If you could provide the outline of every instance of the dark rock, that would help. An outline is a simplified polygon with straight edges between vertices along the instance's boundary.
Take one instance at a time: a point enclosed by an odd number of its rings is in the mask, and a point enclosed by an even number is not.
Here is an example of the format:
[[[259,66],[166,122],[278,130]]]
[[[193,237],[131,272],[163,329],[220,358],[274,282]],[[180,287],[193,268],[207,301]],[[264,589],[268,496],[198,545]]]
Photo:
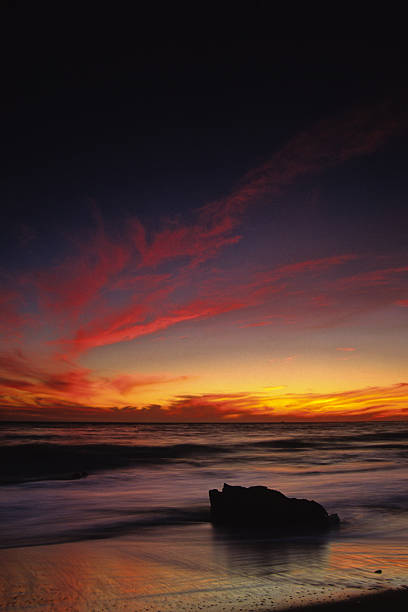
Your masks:
[[[378,571],[377,569],[374,573],[378,574],[382,574],[382,570],[380,568]]]
[[[214,524],[237,525],[254,527],[265,526],[275,529],[284,529],[327,528],[339,524],[340,520],[337,514],[329,515],[323,506],[314,501],[287,497],[280,492],[263,486],[243,487],[224,484],[222,492],[215,489],[209,491],[211,510],[211,519]]]

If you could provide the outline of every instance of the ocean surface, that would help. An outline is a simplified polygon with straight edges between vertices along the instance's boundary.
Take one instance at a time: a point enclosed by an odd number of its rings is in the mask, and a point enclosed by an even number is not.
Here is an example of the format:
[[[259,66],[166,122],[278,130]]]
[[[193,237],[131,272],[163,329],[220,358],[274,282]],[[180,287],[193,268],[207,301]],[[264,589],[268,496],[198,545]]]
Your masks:
[[[408,422],[384,422],[378,423],[298,424],[34,424],[8,423],[0,425],[0,609],[40,608],[48,605],[54,609],[203,610],[267,610],[287,605],[342,597],[376,589],[408,585]],[[325,534],[289,535],[213,527],[209,521],[208,489],[222,488],[224,482],[233,485],[266,485],[292,497],[314,499],[341,516],[341,527]],[[75,473],[88,472],[87,478],[71,478]],[[66,598],[59,609],[58,596]]]

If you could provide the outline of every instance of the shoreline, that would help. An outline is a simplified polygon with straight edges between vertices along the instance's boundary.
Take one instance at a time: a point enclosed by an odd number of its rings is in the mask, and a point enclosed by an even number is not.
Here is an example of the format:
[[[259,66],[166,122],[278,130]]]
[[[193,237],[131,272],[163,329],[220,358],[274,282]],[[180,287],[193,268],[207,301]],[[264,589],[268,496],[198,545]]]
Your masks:
[[[298,605],[281,608],[274,608],[272,612],[353,612],[357,611],[378,612],[388,609],[394,612],[405,612],[408,608],[408,584],[405,588],[391,589],[374,593],[370,593],[359,596],[354,596],[344,599],[312,604]]]

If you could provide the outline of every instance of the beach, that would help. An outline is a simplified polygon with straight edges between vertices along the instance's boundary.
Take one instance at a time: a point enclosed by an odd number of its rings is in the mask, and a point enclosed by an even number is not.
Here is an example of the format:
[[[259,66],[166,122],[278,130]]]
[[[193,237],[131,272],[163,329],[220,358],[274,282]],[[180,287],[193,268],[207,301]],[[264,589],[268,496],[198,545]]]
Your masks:
[[[408,601],[408,592],[404,589],[385,591],[377,594],[373,594],[334,602],[311,605],[304,607],[289,608],[293,612],[299,612],[303,611],[314,612],[344,612],[367,611],[377,612],[388,609],[398,612],[402,612],[407,609]]]
[[[408,564],[406,523],[408,500],[402,484],[406,475],[407,427],[405,423],[310,425],[303,424],[196,426],[27,426],[18,430],[12,425],[2,428],[2,452],[23,458],[8,474],[15,481],[1,486],[0,565],[0,610],[131,610],[142,611],[205,610],[224,611],[277,610],[346,601],[345,608],[374,609],[390,599],[394,610],[406,599]],[[284,494],[318,500],[330,512],[338,512],[342,520],[339,528],[321,533],[280,534],[270,530],[231,529],[210,524],[208,490],[224,483],[245,485],[262,484],[281,490]],[[67,456],[72,462],[72,471],[87,470],[87,478],[67,477]],[[53,474],[41,473],[45,465]],[[47,465],[43,461],[46,452],[50,458]]]
[[[362,606],[360,601],[373,602],[360,597],[373,594],[383,603],[383,591],[399,584],[390,555],[362,561],[346,548],[333,551],[333,559],[328,561],[325,570],[319,569],[320,557],[328,552],[309,542],[307,546],[260,542],[247,543],[243,546],[237,543],[214,541],[206,525],[201,525],[194,528],[172,527],[160,536],[149,531],[133,536],[40,546],[10,548],[0,552],[1,610],[45,609],[50,610],[132,610],[142,611],[209,610],[221,611],[280,610],[348,599],[345,610],[354,605]],[[381,575],[374,573],[375,561],[380,562],[384,570]],[[408,591],[401,591],[395,601],[406,601]],[[290,555],[295,559],[290,566]]]

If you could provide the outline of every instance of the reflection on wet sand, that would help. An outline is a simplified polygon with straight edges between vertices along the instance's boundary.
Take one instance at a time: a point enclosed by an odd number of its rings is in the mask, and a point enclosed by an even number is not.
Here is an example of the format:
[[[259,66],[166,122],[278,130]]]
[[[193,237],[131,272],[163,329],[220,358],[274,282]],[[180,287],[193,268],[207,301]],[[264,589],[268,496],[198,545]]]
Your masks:
[[[376,589],[399,585],[408,567],[407,559],[399,555],[397,560],[391,550],[375,550],[374,544],[363,554],[357,543],[333,541],[330,537],[275,538],[261,532],[251,533],[201,524],[193,526],[173,526],[158,530],[142,530],[137,535],[104,540],[4,549],[0,554],[0,608],[8,610],[30,608],[60,611],[73,610],[134,610],[147,612],[206,609],[225,611],[240,610],[270,610],[292,605],[332,599]],[[374,573],[380,558],[384,572],[380,575]],[[394,572],[389,568],[397,562]]]
[[[314,567],[320,567],[325,564],[328,554],[328,534],[321,534],[313,536],[279,537],[263,529],[255,530],[247,530],[240,528],[230,528],[222,526],[212,526],[212,533],[214,544],[214,554],[219,558],[221,563],[231,569],[239,568],[241,572],[249,571],[251,575],[265,576],[290,571],[300,564],[306,564],[310,571]]]

